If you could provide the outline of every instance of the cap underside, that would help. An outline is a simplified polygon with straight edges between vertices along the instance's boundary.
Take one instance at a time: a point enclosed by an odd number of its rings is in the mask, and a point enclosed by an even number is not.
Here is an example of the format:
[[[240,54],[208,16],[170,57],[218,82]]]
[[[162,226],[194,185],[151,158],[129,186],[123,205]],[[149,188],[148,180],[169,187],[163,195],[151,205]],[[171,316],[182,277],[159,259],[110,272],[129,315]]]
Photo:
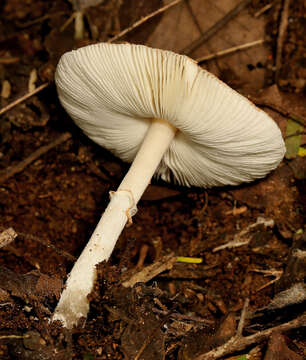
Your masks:
[[[269,116],[211,74],[198,66],[189,58],[169,51],[154,49],[141,45],[101,43],[84,47],[63,55],[56,70],[56,83],[61,103],[73,119],[92,140],[106,148],[125,161],[132,162],[150,125],[151,118],[161,118],[168,121],[179,130],[163,158],[155,175],[167,181],[174,179],[178,184],[208,187],[222,185],[233,185],[263,177],[278,165],[284,155],[285,148],[279,128]]]

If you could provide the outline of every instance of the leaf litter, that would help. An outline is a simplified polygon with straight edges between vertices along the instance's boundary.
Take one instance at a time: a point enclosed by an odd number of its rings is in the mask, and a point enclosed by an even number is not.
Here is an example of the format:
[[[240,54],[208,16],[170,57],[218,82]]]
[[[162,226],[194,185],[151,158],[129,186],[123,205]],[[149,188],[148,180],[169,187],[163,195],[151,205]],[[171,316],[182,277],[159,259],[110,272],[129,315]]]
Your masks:
[[[305,343],[299,331],[305,300],[305,250],[303,200],[305,172],[300,149],[305,147],[304,123],[305,115],[301,62],[301,5],[292,1],[289,10],[289,23],[284,38],[278,88],[274,81],[275,52],[282,7],[279,3],[260,0],[250,2],[190,55],[194,59],[262,39],[258,45],[206,61],[201,65],[242,93],[258,100],[259,104],[279,124],[293,157],[285,160],[276,171],[261,181],[239,187],[209,190],[187,189],[155,183],[150,186],[141,204],[142,210],[135,218],[135,224],[123,233],[110,263],[100,264],[88,319],[70,333],[63,330],[58,323],[48,323],[66,276],[105,206],[108,191],[114,189],[127,166],[85,138],[61,109],[52,83],[55,66],[61,53],[97,41],[107,41],[123,30],[172,1],[98,1],[82,4],[84,31],[82,40],[74,40],[74,22],[66,23],[76,9],[68,1],[41,2],[7,0],[2,7],[3,13],[0,17],[0,83],[6,88],[9,81],[10,87],[0,99],[2,110],[31,91],[38,91],[0,114],[0,170],[6,172],[10,168],[21,169],[0,184],[0,234],[4,240],[0,260],[0,357],[4,359],[186,359],[205,358],[206,352],[221,351],[232,338],[233,352],[241,350],[241,355],[255,353],[263,359],[273,358],[276,348],[294,359],[303,358]],[[146,22],[119,40],[142,43],[175,51],[181,51],[206,32],[242,2],[237,0],[215,1],[185,0]],[[249,241],[243,246],[212,251],[239,236]],[[204,262],[197,264],[175,262],[176,256],[201,258]],[[279,280],[266,286],[269,280],[263,274],[273,270],[283,273]],[[72,134],[55,148],[52,144],[67,130]],[[270,219],[275,226],[255,225],[258,218]],[[121,285],[137,275],[139,281],[127,288]],[[7,237],[5,230],[14,227],[17,237]],[[240,315],[245,306],[245,299],[250,299],[246,315]],[[147,269],[153,266],[158,270],[147,277]],[[289,131],[293,123],[299,124],[297,132]],[[239,340],[235,335],[240,317]],[[21,168],[22,160],[34,159]],[[168,265],[166,259],[172,252],[174,256]],[[45,81],[51,84],[40,90]],[[271,335],[270,329],[277,329],[277,333]]]

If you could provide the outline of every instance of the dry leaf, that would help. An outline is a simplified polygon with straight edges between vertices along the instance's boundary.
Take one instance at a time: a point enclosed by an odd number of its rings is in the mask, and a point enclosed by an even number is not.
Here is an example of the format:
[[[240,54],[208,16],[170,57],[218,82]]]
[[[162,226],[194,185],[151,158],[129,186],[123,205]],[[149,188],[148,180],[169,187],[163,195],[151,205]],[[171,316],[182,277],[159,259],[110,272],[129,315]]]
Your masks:
[[[1,97],[5,99],[9,98],[11,93],[11,85],[9,81],[8,80],[4,80],[2,84]]]
[[[14,240],[17,236],[17,234],[13,228],[9,228],[0,233],[0,248],[7,246],[9,244],[14,241]]]
[[[269,341],[268,347],[264,360],[302,360],[302,357],[295,353],[295,352],[288,348],[284,338],[280,333],[272,333],[271,337]]]
[[[261,64],[266,63],[270,50],[263,45],[261,45],[218,59],[218,67],[215,61],[211,61],[205,64],[206,69],[212,72],[227,82],[237,82],[231,86],[237,85],[245,91],[262,88],[264,84],[265,71]],[[264,38],[265,34],[265,16],[255,18],[249,11],[249,7],[242,11],[204,44],[195,50],[190,56],[195,59],[228,48]],[[155,47],[179,52],[185,47],[198,38],[201,34],[192,17],[184,1],[183,2],[165,12],[161,21],[149,39],[147,45]],[[209,0],[205,1],[201,0],[189,0],[190,5],[203,33],[218,21],[227,13],[239,4],[242,0]],[[165,4],[171,2],[171,0],[164,0]],[[227,79],[229,72],[231,79]]]

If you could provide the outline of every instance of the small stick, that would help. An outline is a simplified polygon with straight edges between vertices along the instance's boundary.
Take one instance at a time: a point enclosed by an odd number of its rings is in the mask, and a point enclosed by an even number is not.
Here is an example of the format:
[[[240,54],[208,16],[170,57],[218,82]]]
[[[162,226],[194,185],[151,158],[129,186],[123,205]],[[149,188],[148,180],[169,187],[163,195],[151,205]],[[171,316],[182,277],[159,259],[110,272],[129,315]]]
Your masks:
[[[59,32],[63,32],[73,21],[75,18],[77,13],[75,12],[73,12],[71,16],[64,22],[64,24],[60,27]]]
[[[264,39],[260,39],[255,41],[236,46],[213,53],[202,57],[195,60],[199,63],[213,59],[219,57],[236,52],[237,51],[250,48],[264,43],[265,41]]]
[[[17,165],[9,167],[6,169],[0,172],[0,185],[2,184],[11,177],[21,172],[30,164],[46,153],[53,148],[71,138],[71,134],[69,133],[64,133],[59,137],[55,140],[48,144],[41,147],[37,150],[35,151],[29,156],[17,164]]]
[[[270,337],[273,332],[282,332],[294,329],[305,326],[306,322],[306,313],[305,313],[295,319],[288,322],[256,333],[252,335],[246,337],[240,336],[236,336],[232,337],[229,341],[222,345],[208,352],[197,357],[195,360],[215,360],[235,352],[241,351],[253,344],[261,342],[265,340]]]
[[[33,25],[37,24],[44,21],[45,20],[54,17],[64,14],[65,14],[65,11],[59,11],[51,14],[47,14],[37,18],[31,21],[29,21],[25,23],[17,23],[18,27],[23,28],[29,27]]]
[[[256,18],[260,16],[265,12],[271,8],[272,8],[273,4],[274,5],[272,1],[271,3],[266,5],[259,10],[254,14],[255,19]]]
[[[174,0],[174,1],[153,12],[146,16],[142,18],[133,24],[129,27],[123,30],[116,35],[112,38],[108,40],[108,43],[111,43],[117,40],[141,25],[145,22],[157,15],[162,13],[168,9],[174,6],[182,1],[183,0]]]
[[[138,269],[143,267],[144,262],[149,250],[149,246],[147,244],[143,244],[141,247],[139,254],[139,258],[137,263],[136,268],[138,268]]]
[[[247,316],[247,311],[249,304],[249,298],[246,298],[244,304],[241,314],[241,315],[238,326],[236,336],[240,337],[242,336],[242,332],[245,324],[246,314]]]
[[[152,279],[164,271],[172,269],[173,266],[176,261],[177,257],[172,254],[165,256],[158,261],[144,268],[140,271],[135,274],[129,279],[123,282],[122,285],[125,287],[132,287],[138,282],[144,282],[144,283]]]
[[[256,292],[257,292],[271,285],[280,279],[283,273],[283,270],[274,270],[276,269],[266,270],[254,269],[250,271],[264,274],[264,276],[273,276],[274,278],[274,279],[268,282],[257,289]]]
[[[34,95],[46,88],[49,84],[50,83],[44,83],[31,92],[29,92],[25,95],[19,98],[1,109],[0,110],[0,115],[1,115],[10,110],[17,105],[21,103],[29,98]]]
[[[277,83],[281,66],[282,58],[282,54],[284,39],[285,37],[288,24],[288,16],[289,12],[290,0],[284,0],[283,10],[282,12],[281,19],[279,27],[277,43],[276,59],[275,64],[276,68],[275,75],[275,79]]]
[[[215,322],[212,320],[210,320],[195,316],[182,314],[175,312],[174,311],[171,315],[171,318],[177,319],[178,321],[185,320],[190,321],[203,323],[209,325],[213,325]],[[152,308],[153,312],[155,312],[164,315],[168,314],[166,313],[168,312],[164,310],[160,310],[154,307]]]
[[[203,32],[201,27],[196,17],[190,4],[190,0],[184,0],[185,3],[188,11],[189,11],[191,17],[198,30],[201,35],[203,35]]]
[[[28,338],[31,336],[29,335],[3,335],[5,336],[0,336],[0,340],[9,339],[21,339]]]
[[[0,57],[0,64],[8,65],[9,64],[13,64],[17,62],[19,62],[20,58],[19,60],[19,57]]]
[[[187,55],[191,53],[198,47],[204,43],[216,33],[233,18],[238,15],[238,13],[244,9],[251,1],[252,0],[244,0],[241,2],[234,8],[230,11],[220,20],[216,23],[197,39],[194,41],[189,45],[183,49],[182,49],[180,53]]]

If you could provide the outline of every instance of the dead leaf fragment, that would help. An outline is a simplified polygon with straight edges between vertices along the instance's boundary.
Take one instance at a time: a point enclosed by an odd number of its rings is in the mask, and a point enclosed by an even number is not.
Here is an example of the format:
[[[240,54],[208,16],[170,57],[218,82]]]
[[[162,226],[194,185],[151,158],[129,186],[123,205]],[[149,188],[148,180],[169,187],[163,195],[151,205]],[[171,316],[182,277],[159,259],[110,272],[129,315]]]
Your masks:
[[[159,48],[179,52],[198,38],[201,34],[205,32],[239,4],[242,0],[215,0],[204,1],[202,0],[189,0],[190,7],[201,29],[195,23],[184,1],[164,14],[162,19],[148,40],[148,45]],[[229,22],[205,43],[198,47],[190,56],[195,59],[235,46],[265,38],[265,26],[267,21],[264,17],[256,18],[246,8],[239,13],[236,17]],[[245,90],[263,88],[265,81],[265,70],[264,66],[258,67],[257,64],[265,64],[269,55],[269,49],[265,46],[246,49],[218,60],[218,65],[214,61],[206,62],[205,68],[221,78],[224,70],[230,69],[232,74],[235,74],[235,82],[237,81],[243,86]],[[172,0],[165,0],[163,4],[167,4]],[[176,36],[178,28],[180,35]]]
[[[288,258],[286,267],[284,272],[281,278],[276,285],[276,293],[290,288],[294,285],[299,283],[303,283],[305,281],[306,273],[306,233],[303,233],[303,235],[296,235],[293,242]]]
[[[62,288],[62,280],[42,274],[36,270],[30,272],[26,274],[16,274],[12,271],[4,267],[0,267],[0,288],[8,292],[12,295],[22,299],[27,302],[35,301],[39,299],[41,300],[54,297],[59,298],[60,293]]]
[[[4,99],[8,99],[10,97],[11,93],[11,85],[9,81],[8,80],[4,80],[2,84],[1,97]]]
[[[9,244],[14,241],[14,240],[18,235],[13,228],[9,228],[0,233],[0,248],[7,246]]]
[[[140,313],[137,321],[131,322],[127,327],[121,337],[122,348],[128,359],[155,360],[164,360],[165,356],[164,347],[165,335],[159,325],[162,322],[156,318],[152,313],[149,312],[145,314]],[[147,343],[147,345],[142,352],[140,357],[136,357],[142,348],[145,343]]]
[[[272,333],[268,345],[268,349],[264,358],[264,360],[302,360],[302,357],[297,354],[293,351],[288,348],[284,338],[281,333]]]
[[[302,283],[297,283],[292,286],[292,287],[277,294],[276,295],[271,302],[267,307],[267,309],[271,310],[284,308],[284,307],[301,303],[305,301],[306,301],[306,284]]]
[[[304,128],[304,126],[291,119],[289,119],[287,124],[286,131],[286,140],[285,138],[286,152],[285,156],[288,160],[289,159],[295,158],[298,154],[302,139],[302,135]]]

